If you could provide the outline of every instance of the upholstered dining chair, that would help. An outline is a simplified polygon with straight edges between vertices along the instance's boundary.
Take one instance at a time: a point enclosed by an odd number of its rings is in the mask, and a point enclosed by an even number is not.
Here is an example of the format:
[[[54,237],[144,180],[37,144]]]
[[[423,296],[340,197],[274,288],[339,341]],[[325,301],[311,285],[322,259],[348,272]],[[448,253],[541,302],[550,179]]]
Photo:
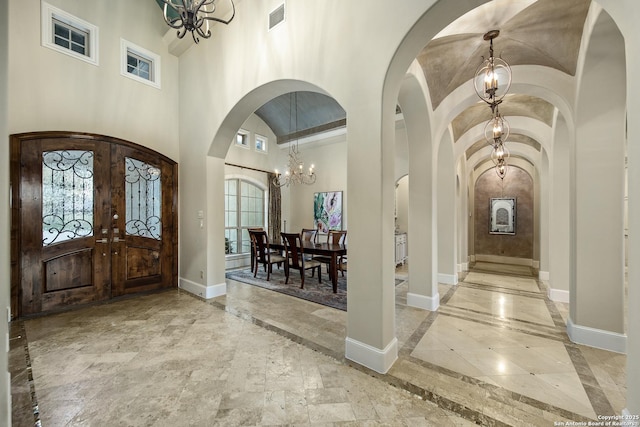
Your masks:
[[[281,235],[284,243],[285,251],[285,256],[287,260],[285,264],[285,273],[286,279],[285,284],[289,283],[288,282],[291,268],[300,272],[301,280],[301,288],[304,288],[305,276],[305,271],[310,269],[313,272],[317,267],[318,273],[318,282],[321,283],[321,263],[312,259],[306,260],[304,256],[304,251],[302,245],[301,235],[296,233],[286,233],[282,232]]]
[[[259,265],[262,264],[265,268],[267,272],[267,276],[266,280],[269,281],[273,264],[280,264],[284,263],[286,268],[286,258],[279,254],[273,252],[270,248],[268,235],[266,231],[253,231],[251,234],[253,237],[255,244],[255,256],[254,277],[256,277]]]
[[[327,237],[327,244],[344,244],[346,239],[347,231],[345,230],[329,230]],[[325,256],[316,256],[312,259],[321,263],[327,264],[327,272],[332,258]],[[338,268],[341,272],[344,278],[344,271],[346,271],[346,256],[342,256],[338,261]],[[341,269],[341,265],[344,263],[344,269]]]

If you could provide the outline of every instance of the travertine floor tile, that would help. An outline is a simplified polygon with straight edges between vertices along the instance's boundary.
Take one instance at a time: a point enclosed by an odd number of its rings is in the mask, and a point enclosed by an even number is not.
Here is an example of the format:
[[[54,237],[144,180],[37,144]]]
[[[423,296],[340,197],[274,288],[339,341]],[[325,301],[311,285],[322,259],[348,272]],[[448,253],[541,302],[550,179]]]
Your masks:
[[[229,280],[227,295],[207,302],[177,290],[139,297],[24,321],[40,417],[43,426],[113,425],[194,426],[290,425],[391,426],[550,425],[555,421],[595,418],[594,405],[619,411],[624,407],[626,356],[570,344],[554,319],[566,319],[567,305],[548,303],[536,280],[526,277],[526,268],[506,268],[497,275],[486,270],[467,273],[461,286],[439,285],[443,309],[435,313],[405,306],[410,281],[396,287],[396,333],[402,355],[387,375],[376,374],[343,359],[347,313]],[[14,412],[21,411],[13,425],[33,425],[27,398],[29,389],[24,351],[16,341],[10,352],[13,379]],[[407,265],[399,273],[408,279]]]

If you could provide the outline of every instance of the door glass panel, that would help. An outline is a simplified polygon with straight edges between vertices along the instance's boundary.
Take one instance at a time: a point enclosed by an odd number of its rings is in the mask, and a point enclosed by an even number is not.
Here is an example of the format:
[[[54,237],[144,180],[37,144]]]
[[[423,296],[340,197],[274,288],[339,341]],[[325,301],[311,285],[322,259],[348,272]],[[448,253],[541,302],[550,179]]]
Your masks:
[[[126,231],[127,235],[144,237],[161,240],[162,225],[161,220],[161,173],[160,169],[136,159],[125,157],[126,225]]]
[[[42,181],[42,213],[43,247],[69,240],[93,235],[93,159],[94,155],[92,151],[70,150],[43,152]]]

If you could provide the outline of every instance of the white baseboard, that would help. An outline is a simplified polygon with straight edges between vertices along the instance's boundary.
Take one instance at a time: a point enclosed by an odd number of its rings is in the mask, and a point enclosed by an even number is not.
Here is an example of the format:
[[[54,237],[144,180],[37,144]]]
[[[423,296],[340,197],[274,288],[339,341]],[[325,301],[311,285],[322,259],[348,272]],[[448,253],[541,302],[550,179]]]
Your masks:
[[[552,301],[556,302],[567,303],[567,305],[570,301],[570,295],[569,291],[557,289],[549,288],[548,293],[548,298]]]
[[[457,285],[458,283],[458,275],[456,274],[444,274],[438,273],[437,279],[439,283],[451,285]]]
[[[198,296],[203,297],[201,298],[209,299],[226,294],[226,283],[215,285],[210,285],[206,286],[202,284],[198,283],[182,278],[180,278],[178,284],[179,288]]]
[[[567,334],[572,342],[589,346],[615,352],[619,353],[626,354],[627,340],[627,336],[623,334],[577,325],[574,324],[570,317],[567,322]]]
[[[409,292],[407,294],[407,305],[413,307],[431,311],[437,311],[439,307],[439,303],[440,299],[439,293],[437,293],[432,297],[422,295]]]
[[[550,277],[550,276],[549,272],[545,271],[539,271],[538,278],[543,281],[548,281]]]
[[[469,263],[459,263],[457,272],[459,273],[461,272],[468,271],[468,269]]]
[[[345,341],[345,356],[346,358],[375,371],[384,374],[386,374],[398,357],[398,342],[396,337],[382,350],[369,345],[347,337]]]

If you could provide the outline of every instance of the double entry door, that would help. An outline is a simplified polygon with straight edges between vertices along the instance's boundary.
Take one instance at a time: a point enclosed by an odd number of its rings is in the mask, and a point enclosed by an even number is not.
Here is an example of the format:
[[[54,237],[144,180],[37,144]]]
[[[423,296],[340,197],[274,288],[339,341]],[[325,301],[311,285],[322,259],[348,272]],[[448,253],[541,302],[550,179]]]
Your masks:
[[[12,254],[14,269],[12,273],[12,311],[20,316],[56,310],[66,307],[107,299],[118,296],[176,286],[177,278],[177,165],[168,158],[137,145],[113,138],[86,134],[36,133],[12,136]]]

